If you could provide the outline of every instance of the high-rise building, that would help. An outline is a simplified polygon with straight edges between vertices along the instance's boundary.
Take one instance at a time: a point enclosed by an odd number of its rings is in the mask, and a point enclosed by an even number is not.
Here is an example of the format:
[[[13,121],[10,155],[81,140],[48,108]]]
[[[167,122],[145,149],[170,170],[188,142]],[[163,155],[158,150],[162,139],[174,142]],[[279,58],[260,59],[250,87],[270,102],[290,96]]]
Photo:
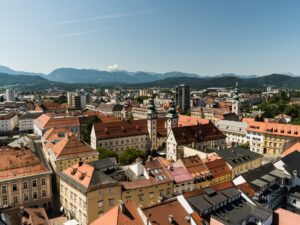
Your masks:
[[[71,92],[67,92],[67,96],[68,104],[77,109],[82,109],[86,107],[86,100],[87,98],[85,94],[81,93]]]
[[[175,103],[177,107],[179,107],[181,113],[187,113],[187,112],[190,108],[191,94],[191,90],[190,86],[183,84],[181,85],[176,87],[175,92]]]
[[[6,101],[14,102],[15,100],[15,93],[13,89],[6,89]]]

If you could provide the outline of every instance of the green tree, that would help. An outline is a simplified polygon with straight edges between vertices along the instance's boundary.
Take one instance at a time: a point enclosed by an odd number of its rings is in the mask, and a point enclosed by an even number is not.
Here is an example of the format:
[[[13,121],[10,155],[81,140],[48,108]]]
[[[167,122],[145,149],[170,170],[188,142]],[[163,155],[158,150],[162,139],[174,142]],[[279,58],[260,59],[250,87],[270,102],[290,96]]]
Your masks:
[[[88,143],[90,143],[90,136],[92,128],[94,124],[94,123],[102,121],[96,116],[91,116],[93,117],[89,117],[87,123],[86,121],[86,126],[84,127],[81,126],[80,129],[80,133],[82,140]]]
[[[144,151],[138,149],[132,148],[128,148],[119,155],[119,160],[120,164],[125,165],[131,164],[131,163],[135,161],[136,158],[140,158],[145,159],[145,155]]]
[[[111,150],[103,148],[104,147],[98,147],[97,150],[99,153],[99,159],[114,157],[115,158],[118,160],[118,154],[115,152]]]
[[[59,96],[58,98],[54,99],[54,103],[55,102],[60,104],[67,103],[67,97],[64,95]]]
[[[286,108],[285,113],[293,118],[296,118],[300,116],[300,107],[298,105],[294,104],[290,105],[289,104]]]
[[[0,102],[4,102],[4,98],[2,94],[0,97]]]

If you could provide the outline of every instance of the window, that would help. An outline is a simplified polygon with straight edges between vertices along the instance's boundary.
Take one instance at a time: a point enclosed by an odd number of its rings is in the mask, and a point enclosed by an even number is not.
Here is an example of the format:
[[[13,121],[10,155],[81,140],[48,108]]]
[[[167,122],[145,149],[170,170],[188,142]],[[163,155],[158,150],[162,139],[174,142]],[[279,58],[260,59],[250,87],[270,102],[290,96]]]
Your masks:
[[[46,197],[47,195],[45,190],[42,190],[42,197]]]
[[[160,196],[163,196],[164,194],[164,190],[159,190],[160,194]]]
[[[144,199],[144,194],[140,194],[138,197],[139,201],[143,201]]]
[[[23,189],[28,189],[28,182],[23,182]]]
[[[33,192],[33,199],[37,199],[38,197],[37,192]]]
[[[18,196],[14,196],[13,199],[13,203],[16,204],[18,203]]]
[[[37,182],[38,181],[34,180],[32,182],[32,187],[36,187],[37,186]]]
[[[13,191],[17,191],[17,184],[13,184],[12,187]]]
[[[103,201],[101,200],[102,201],[98,201],[98,206],[99,208],[103,207]]]
[[[7,196],[3,196],[2,199],[2,203],[3,207],[9,206],[8,205],[8,200]]]
[[[24,201],[28,201],[29,199],[28,193],[27,195],[26,192],[23,196]]]
[[[114,205],[114,199],[108,199],[109,205],[112,206]]]
[[[43,178],[41,180],[41,185],[44,185],[42,186],[46,185],[46,180],[47,179]]]
[[[1,191],[2,189],[2,193],[7,193],[7,186],[2,186]]]

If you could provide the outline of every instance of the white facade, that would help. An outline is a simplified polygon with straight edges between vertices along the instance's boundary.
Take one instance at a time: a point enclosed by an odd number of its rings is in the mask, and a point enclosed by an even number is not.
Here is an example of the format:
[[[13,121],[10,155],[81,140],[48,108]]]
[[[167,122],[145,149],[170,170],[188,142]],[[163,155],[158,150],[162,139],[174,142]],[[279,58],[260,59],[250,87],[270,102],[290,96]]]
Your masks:
[[[249,142],[250,151],[256,152],[262,154],[264,154],[263,150],[264,142],[264,136],[263,134],[258,132],[248,131],[247,134],[247,138]]]
[[[220,120],[215,124],[219,130],[223,132],[226,136],[226,143],[228,146],[232,146],[234,144],[246,144],[248,141],[247,137],[247,133],[246,129],[247,127],[247,123],[245,122],[234,121],[224,120]]]
[[[13,113],[13,115],[12,113],[10,117],[9,114],[3,114],[5,115],[1,114],[3,115],[0,114],[0,131],[4,132],[8,131],[12,131],[18,124],[18,117],[17,115]]]
[[[15,93],[13,89],[6,89],[6,101],[10,101],[14,102],[15,100]]]

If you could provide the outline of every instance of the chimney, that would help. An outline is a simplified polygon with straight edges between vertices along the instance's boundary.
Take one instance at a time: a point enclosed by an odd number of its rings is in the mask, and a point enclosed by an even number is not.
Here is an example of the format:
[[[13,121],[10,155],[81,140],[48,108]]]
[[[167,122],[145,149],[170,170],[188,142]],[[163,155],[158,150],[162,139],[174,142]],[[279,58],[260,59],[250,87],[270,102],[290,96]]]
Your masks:
[[[171,213],[169,216],[168,214],[168,219],[171,224],[173,224],[175,222],[174,217]]]
[[[79,168],[80,167],[83,165],[83,161],[80,161],[78,164]]]
[[[191,219],[191,217],[190,216],[186,216],[185,218],[186,222],[190,223]]]

